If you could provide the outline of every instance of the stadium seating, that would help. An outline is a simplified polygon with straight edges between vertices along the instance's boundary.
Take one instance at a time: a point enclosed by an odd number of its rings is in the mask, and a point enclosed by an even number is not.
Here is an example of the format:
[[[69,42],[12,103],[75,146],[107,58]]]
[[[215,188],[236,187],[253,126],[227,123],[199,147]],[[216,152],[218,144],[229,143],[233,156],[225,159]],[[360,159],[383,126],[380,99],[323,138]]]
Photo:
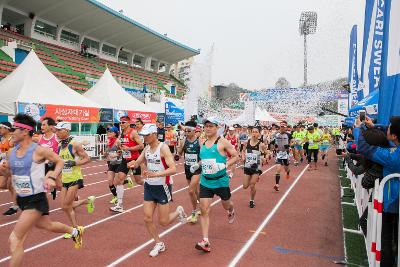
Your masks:
[[[10,41],[15,41],[19,44],[33,48],[46,67],[59,79],[71,88],[80,93],[87,91],[91,85],[90,80],[99,78],[103,73],[107,66],[115,78],[124,87],[142,90],[145,83],[148,91],[158,93],[163,89],[168,97],[178,98],[182,98],[185,92],[184,84],[175,78],[167,75],[148,71],[127,65],[98,58],[88,58],[81,55],[76,51],[60,46],[48,43],[27,37],[14,32],[0,30],[0,47],[6,45]],[[0,50],[0,80],[4,78],[17,67],[10,57]],[[169,94],[165,87],[170,83],[176,85],[176,95]]]

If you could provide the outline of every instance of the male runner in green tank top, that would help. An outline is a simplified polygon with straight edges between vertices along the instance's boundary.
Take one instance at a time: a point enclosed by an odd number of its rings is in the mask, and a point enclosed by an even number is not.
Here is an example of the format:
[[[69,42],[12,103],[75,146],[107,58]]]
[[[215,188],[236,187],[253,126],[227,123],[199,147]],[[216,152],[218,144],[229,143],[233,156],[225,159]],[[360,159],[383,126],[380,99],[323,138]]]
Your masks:
[[[227,173],[227,169],[238,161],[238,153],[228,140],[222,137],[218,137],[218,127],[219,123],[217,119],[211,118],[207,118],[204,124],[205,132],[207,139],[201,146],[200,156],[201,162],[191,166],[191,172],[195,172],[201,165],[202,171],[200,181],[200,194],[199,192],[201,213],[200,219],[203,237],[201,241],[196,244],[196,249],[206,252],[210,252],[210,243],[208,239],[209,229],[209,217],[210,209],[213,197],[216,195],[220,197],[223,208],[228,211],[228,223],[234,223],[234,209],[229,186],[230,179]],[[230,159],[227,161],[227,153],[230,153]]]

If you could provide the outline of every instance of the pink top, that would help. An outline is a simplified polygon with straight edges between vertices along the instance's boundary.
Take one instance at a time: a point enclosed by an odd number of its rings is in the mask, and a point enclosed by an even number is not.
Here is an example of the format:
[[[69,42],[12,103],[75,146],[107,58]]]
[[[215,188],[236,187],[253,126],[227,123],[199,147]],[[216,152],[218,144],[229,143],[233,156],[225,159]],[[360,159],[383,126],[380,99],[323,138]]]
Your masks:
[[[55,134],[53,134],[53,135],[50,139],[46,139],[44,135],[42,135],[38,143],[42,146],[44,147],[48,147],[52,149],[57,155],[58,153],[58,143],[59,143],[57,139]]]

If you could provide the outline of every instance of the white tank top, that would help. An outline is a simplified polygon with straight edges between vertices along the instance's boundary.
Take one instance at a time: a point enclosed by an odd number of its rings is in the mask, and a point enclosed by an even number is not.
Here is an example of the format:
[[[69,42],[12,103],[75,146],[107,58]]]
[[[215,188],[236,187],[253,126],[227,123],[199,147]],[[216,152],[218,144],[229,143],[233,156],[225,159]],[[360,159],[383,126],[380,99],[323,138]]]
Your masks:
[[[160,151],[163,144],[161,141],[160,143],[157,147],[154,153],[150,151],[150,146],[147,146],[146,149],[145,153],[145,157],[147,164],[147,168],[149,172],[158,172],[166,170],[168,168],[166,164],[165,159],[161,157],[161,153]],[[170,176],[165,176],[161,177],[145,178],[144,180],[147,184],[152,185],[162,185],[169,184],[169,180]]]

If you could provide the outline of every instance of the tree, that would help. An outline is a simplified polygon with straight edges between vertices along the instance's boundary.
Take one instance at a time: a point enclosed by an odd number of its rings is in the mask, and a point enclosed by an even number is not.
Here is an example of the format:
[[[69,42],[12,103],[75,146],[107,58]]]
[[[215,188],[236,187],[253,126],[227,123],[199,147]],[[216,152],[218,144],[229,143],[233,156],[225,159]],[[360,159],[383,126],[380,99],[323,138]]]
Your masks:
[[[288,80],[284,77],[280,77],[275,84],[275,88],[291,88],[291,86]]]

